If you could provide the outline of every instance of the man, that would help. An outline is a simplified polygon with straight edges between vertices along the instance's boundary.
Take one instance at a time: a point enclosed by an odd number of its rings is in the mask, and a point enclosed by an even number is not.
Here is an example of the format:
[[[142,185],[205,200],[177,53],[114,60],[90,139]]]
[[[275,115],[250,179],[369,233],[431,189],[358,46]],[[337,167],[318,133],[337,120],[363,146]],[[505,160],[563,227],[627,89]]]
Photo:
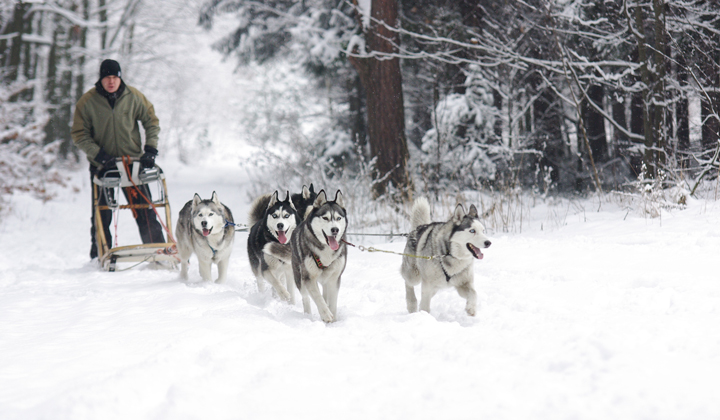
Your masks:
[[[85,153],[90,163],[91,181],[94,175],[102,176],[108,169],[115,168],[115,158],[124,156],[139,157],[143,167],[148,168],[153,167],[158,145],[159,121],[155,114],[153,106],[139,90],[125,84],[122,78],[120,64],[116,61],[107,59],[101,63],[99,79],[95,86],[83,95],[76,105],[71,133],[74,144]],[[152,243],[165,242],[161,225],[152,209],[137,209],[134,213],[143,243]],[[109,226],[112,220],[112,210],[102,210],[101,217],[107,243],[112,244]],[[132,187],[122,189],[127,200],[139,204],[145,204],[144,198]],[[99,256],[95,236],[95,212],[91,217],[91,259]],[[146,136],[144,150],[141,143],[138,120],[142,123]],[[143,184],[139,189],[147,198],[151,200],[149,188]],[[105,197],[101,195],[99,205],[106,205]]]

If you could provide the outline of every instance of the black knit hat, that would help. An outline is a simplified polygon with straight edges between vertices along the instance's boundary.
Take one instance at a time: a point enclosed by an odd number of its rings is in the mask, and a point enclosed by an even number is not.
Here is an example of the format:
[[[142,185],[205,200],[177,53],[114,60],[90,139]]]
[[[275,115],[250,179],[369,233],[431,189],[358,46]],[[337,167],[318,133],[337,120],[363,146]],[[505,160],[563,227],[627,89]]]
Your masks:
[[[122,78],[121,73],[121,69],[119,64],[116,60],[106,59],[101,63],[100,70],[100,80],[107,76],[116,76]]]

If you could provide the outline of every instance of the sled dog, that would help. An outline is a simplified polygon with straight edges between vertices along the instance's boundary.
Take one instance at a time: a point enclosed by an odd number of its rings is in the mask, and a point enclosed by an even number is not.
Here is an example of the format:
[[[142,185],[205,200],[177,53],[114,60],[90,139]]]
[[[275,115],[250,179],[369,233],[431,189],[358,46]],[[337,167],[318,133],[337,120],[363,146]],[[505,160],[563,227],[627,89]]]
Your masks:
[[[279,200],[277,190],[273,193],[261,196],[254,200],[249,213],[249,223],[252,227],[249,233],[247,246],[249,261],[253,272],[257,280],[258,288],[261,292],[265,289],[264,280],[271,284],[278,295],[281,299],[294,303],[294,280],[292,272],[291,259],[290,240],[294,231],[300,222],[300,218],[290,198],[289,191],[284,201]]]
[[[211,264],[215,263],[218,268],[218,283],[223,283],[226,279],[228,264],[232,249],[235,234],[233,217],[230,209],[219,201],[217,194],[213,191],[211,199],[203,199],[196,193],[193,199],[187,202],[180,212],[176,232],[177,246],[181,262],[181,278],[187,281],[188,275],[189,258],[194,252],[197,256],[200,274],[203,280],[207,281],[211,280]]]
[[[430,312],[430,300],[440,289],[452,286],[456,288],[460,296],[467,300],[465,311],[471,316],[475,316],[477,296],[474,288],[473,269],[474,260],[484,258],[480,248],[488,248],[492,243],[485,235],[485,229],[479,220],[476,207],[472,204],[467,214],[461,204],[457,205],[450,220],[446,222],[431,222],[430,209],[427,199],[422,197],[414,202],[411,213],[411,222],[412,230],[409,234],[404,253],[415,256],[434,257],[430,259],[403,256],[401,274],[405,281],[407,310],[412,313],[418,310],[418,304],[414,289],[416,285],[421,284],[421,293],[420,310]]]
[[[314,202],[318,194],[315,193],[313,184],[311,183],[309,187],[303,185],[301,193],[292,193],[291,198],[292,202],[299,215],[301,220],[305,218],[309,209],[311,209]]]
[[[346,265],[347,246],[344,242],[347,224],[346,211],[344,207],[342,194],[338,189],[334,201],[328,201],[324,190],[320,190],[306,217],[300,224],[291,238],[292,248],[292,267],[295,283],[301,293],[304,311],[307,315],[312,313],[310,299],[315,303],[321,318],[325,322],[331,322],[337,319],[337,300],[342,274]]]

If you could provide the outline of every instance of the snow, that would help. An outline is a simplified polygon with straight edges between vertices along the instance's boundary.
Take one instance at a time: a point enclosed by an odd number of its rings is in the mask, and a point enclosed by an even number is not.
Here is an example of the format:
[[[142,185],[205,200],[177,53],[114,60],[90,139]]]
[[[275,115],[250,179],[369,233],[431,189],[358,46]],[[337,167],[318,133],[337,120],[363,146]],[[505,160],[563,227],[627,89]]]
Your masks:
[[[432,313],[407,314],[398,255],[350,250],[339,298],[339,321],[325,325],[316,314],[305,316],[299,303],[290,305],[258,291],[247,260],[245,233],[237,233],[227,284],[202,283],[193,256],[189,283],[180,282],[178,272],[140,267],[117,273],[100,272],[89,260],[89,182],[85,169],[70,173],[70,188],[59,190],[56,199],[44,203],[20,192],[11,197],[0,230],[0,419],[106,419],[367,418],[620,419],[718,419],[717,380],[720,375],[720,291],[716,254],[720,247],[720,208],[717,202],[691,202],[687,210],[664,212],[661,219],[649,219],[606,203],[601,211],[572,212],[551,230],[541,204],[534,209],[522,234],[493,233],[493,244],[474,268],[480,306],[476,318],[465,315],[463,301],[452,289],[440,293],[432,300]],[[244,222],[249,204],[247,178],[237,166],[216,164],[192,168],[160,157],[158,163],[165,168],[174,216],[196,191],[205,198],[214,190],[240,221]],[[350,241],[401,253],[404,241],[373,243],[357,236]],[[134,224],[128,220],[120,237],[133,244]]]
[[[372,15],[372,0],[357,0],[357,8],[361,15],[362,19],[363,28],[369,28]]]
[[[610,201],[600,206],[591,200],[563,209],[541,202],[528,214],[520,212],[524,228],[492,232],[493,245],[475,265],[475,281],[480,300],[477,317],[467,317],[462,299],[452,289],[441,292],[432,301],[432,313],[407,314],[399,255],[363,252],[351,247],[339,297],[339,320],[330,325],[303,313],[299,302],[292,306],[258,290],[247,260],[246,233],[237,233],[227,284],[202,283],[193,256],[188,283],[180,281],[178,271],[154,270],[145,265],[117,273],[101,272],[89,259],[90,185],[85,163],[68,173],[67,188],[47,185],[54,199],[44,202],[21,190],[5,197],[0,210],[0,419],[332,419],[714,419],[720,418],[717,394],[720,371],[720,290],[717,253],[720,248],[720,203],[690,200],[688,210],[663,212],[661,218],[647,218]],[[254,187],[243,163],[252,150],[242,142],[256,132],[241,126],[272,107],[272,79],[282,71],[249,67],[233,73],[235,64],[203,49],[215,35],[189,33],[197,14],[188,12],[186,38],[157,46],[166,56],[159,72],[153,64],[127,63],[131,80],[154,104],[162,123],[159,163],[166,171],[174,225],[181,206],[196,193],[208,198],[215,190],[240,223],[245,222]],[[404,242],[351,236],[351,243],[402,253]],[[140,242],[133,220],[123,214],[118,224],[120,245]],[[365,20],[370,16],[369,0],[359,1]]]

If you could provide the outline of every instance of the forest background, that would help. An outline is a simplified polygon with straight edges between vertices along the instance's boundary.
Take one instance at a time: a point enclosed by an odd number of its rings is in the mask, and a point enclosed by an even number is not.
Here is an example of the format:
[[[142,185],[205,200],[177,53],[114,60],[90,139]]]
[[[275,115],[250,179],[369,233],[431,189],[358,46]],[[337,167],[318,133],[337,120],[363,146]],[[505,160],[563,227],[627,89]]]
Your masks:
[[[30,190],[47,199],[47,183],[64,183],[63,170],[85,162],[69,137],[75,101],[95,83],[99,61],[109,57],[119,60],[130,84],[149,89],[163,87],[164,95],[155,102],[163,121],[161,154],[174,154],[189,165],[221,135],[231,140],[221,148],[258,176],[258,192],[278,187],[298,189],[303,183],[333,184],[360,197],[374,196],[373,208],[392,207],[418,193],[439,197],[458,197],[466,190],[500,192],[507,201],[523,193],[572,195],[602,192],[652,198],[665,207],[679,207],[718,177],[720,84],[720,4],[716,1],[627,1],[552,0],[519,2],[473,0],[447,1],[347,0],[260,1],[228,0],[41,0],[26,1],[0,0],[0,198],[17,190]],[[224,103],[207,94],[210,86],[229,86],[226,79],[240,78],[249,71],[266,76],[250,108],[246,97]],[[235,74],[216,73],[212,79],[197,77],[205,63],[182,58],[184,52],[209,45],[237,65]],[[232,142],[242,151],[237,158]]]

